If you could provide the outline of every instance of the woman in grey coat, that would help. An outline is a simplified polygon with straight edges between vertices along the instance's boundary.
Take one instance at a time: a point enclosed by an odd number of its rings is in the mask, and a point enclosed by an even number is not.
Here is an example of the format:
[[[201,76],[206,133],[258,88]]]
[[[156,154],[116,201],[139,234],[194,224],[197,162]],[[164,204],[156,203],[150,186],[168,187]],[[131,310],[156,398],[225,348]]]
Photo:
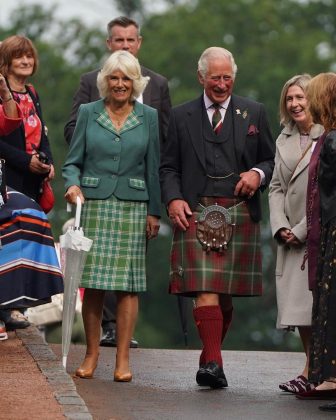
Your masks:
[[[270,186],[269,198],[270,212],[270,218],[272,233],[277,242],[276,285],[277,304],[278,308],[277,328],[287,330],[294,330],[297,326],[306,356],[306,362],[302,373],[293,379],[278,386],[284,391],[295,393],[309,390],[312,385],[308,383],[309,346],[311,334],[312,295],[308,287],[308,279],[307,266],[303,271],[301,267],[303,262],[306,246],[307,227],[306,216],[306,195],[308,176],[308,166],[313,148],[323,131],[323,127],[317,124],[313,124],[312,118],[309,112],[305,92],[306,88],[311,78],[308,74],[294,76],[284,84],[280,97],[280,122],[284,127],[276,142],[275,168]]]

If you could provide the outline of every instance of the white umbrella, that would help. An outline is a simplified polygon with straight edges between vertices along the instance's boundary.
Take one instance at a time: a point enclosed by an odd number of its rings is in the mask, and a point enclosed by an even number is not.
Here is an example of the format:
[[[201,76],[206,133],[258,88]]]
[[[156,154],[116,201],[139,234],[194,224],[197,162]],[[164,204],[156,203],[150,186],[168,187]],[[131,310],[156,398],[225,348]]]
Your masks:
[[[93,241],[85,236],[83,230],[80,226],[81,206],[81,200],[77,196],[77,203],[75,221],[74,226],[71,226],[65,234],[60,236],[60,247],[62,258],[64,262],[63,270],[64,280],[63,316],[62,319],[62,362],[65,369],[66,367],[67,357],[69,352],[76,305],[76,299],[80,280],[82,276],[87,254],[91,248]]]

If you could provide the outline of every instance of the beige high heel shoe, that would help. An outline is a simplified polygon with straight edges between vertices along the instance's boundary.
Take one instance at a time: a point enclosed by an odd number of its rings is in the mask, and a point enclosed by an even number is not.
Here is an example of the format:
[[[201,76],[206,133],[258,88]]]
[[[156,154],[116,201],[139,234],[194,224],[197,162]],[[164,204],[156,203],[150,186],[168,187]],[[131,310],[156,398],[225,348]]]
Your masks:
[[[130,382],[132,379],[132,374],[133,373],[129,372],[123,374],[116,372],[114,372],[114,381],[117,382]]]
[[[81,366],[85,364],[85,359],[83,363],[75,372],[75,376],[86,379],[89,379],[93,377],[93,374],[97,366],[97,360],[93,366],[86,368],[85,368]]]

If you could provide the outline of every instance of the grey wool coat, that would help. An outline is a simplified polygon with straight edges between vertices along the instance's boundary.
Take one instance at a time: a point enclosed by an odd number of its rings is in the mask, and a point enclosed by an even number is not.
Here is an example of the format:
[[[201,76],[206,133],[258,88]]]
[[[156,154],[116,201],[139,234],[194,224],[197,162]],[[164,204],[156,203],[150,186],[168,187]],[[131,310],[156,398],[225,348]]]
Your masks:
[[[307,263],[303,272],[301,268],[305,251],[305,245],[307,233],[306,208],[307,185],[308,179],[308,169],[312,151],[311,146],[304,155],[300,146],[300,134],[296,125],[288,124],[283,129],[276,142],[275,167],[269,190],[270,222],[273,235],[276,239],[276,233],[282,228],[289,228],[303,245],[296,247],[289,247],[279,242],[277,248],[276,277],[276,291],[278,311],[277,328],[285,328],[299,326],[311,326],[312,295],[308,288],[308,280]],[[316,141],[323,132],[323,127],[319,125],[313,125],[309,137],[309,141]]]

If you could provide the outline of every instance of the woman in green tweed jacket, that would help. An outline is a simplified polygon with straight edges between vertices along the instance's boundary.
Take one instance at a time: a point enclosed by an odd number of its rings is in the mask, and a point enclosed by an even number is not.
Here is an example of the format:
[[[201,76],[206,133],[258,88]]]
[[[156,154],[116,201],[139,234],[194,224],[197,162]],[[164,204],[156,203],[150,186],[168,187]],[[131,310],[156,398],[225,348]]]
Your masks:
[[[108,58],[98,76],[97,85],[103,99],[80,106],[77,123],[63,170],[66,190],[65,199],[74,204],[78,195],[84,204],[82,217],[85,234],[93,240],[93,246],[88,256],[81,283],[85,290],[82,312],[87,344],[85,359],[76,372],[77,377],[92,378],[98,360],[101,319],[105,290],[113,290],[117,294],[117,348],[114,381],[129,382],[132,378],[129,363],[129,346],[138,314],[138,293],[146,290],[145,254],[146,248],[146,240],[157,236],[159,228],[160,206],[160,189],[158,181],[159,151],[159,135],[157,111],[135,100],[141,95],[149,79],[142,76],[138,60],[126,51],[117,51]]]

